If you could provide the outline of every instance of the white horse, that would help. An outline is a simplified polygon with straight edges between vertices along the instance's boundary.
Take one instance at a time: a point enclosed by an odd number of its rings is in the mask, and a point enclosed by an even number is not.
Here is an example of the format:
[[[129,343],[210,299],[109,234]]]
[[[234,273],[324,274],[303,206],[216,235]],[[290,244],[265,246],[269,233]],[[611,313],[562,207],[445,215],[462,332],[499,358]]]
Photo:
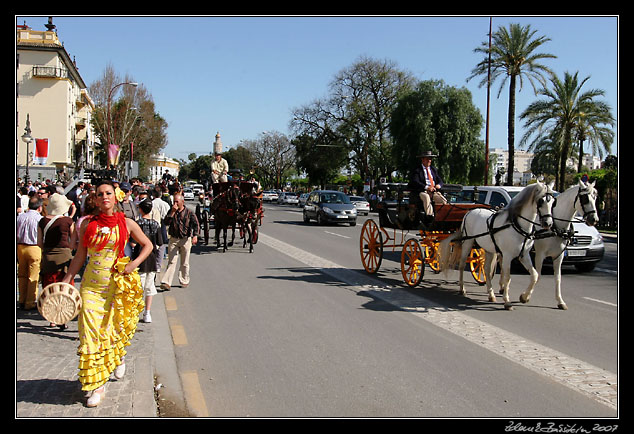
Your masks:
[[[535,253],[535,267],[539,276],[545,258],[550,256],[553,260],[553,270],[555,285],[555,294],[559,309],[566,310],[567,306],[561,295],[561,265],[564,257],[563,253],[574,233],[572,226],[574,215],[578,212],[583,216],[583,220],[590,226],[594,226],[598,221],[595,201],[597,197],[597,192],[594,188],[594,183],[585,183],[580,180],[578,184],[569,188],[556,197],[556,204],[552,207],[553,225],[546,234],[537,236],[534,243]],[[529,302],[533,287],[520,295],[520,302],[525,303]]]
[[[503,296],[505,309],[512,310],[509,295],[511,259],[518,257],[531,276],[528,291],[536,284],[538,276],[532,264],[529,252],[532,246],[535,227],[539,225],[544,228],[550,228],[553,223],[551,210],[554,200],[551,187],[538,181],[522,190],[506,207],[499,211],[487,209],[473,209],[464,216],[460,231],[446,238],[440,245],[440,268],[446,271],[453,268],[459,257],[460,291],[461,295],[465,295],[463,275],[466,258],[475,242],[485,250],[485,269],[487,291],[491,302],[497,301],[491,283],[498,254],[502,254],[502,263],[500,279],[500,286]],[[451,243],[453,243],[453,253],[449,254]],[[539,216],[540,222],[534,220]]]

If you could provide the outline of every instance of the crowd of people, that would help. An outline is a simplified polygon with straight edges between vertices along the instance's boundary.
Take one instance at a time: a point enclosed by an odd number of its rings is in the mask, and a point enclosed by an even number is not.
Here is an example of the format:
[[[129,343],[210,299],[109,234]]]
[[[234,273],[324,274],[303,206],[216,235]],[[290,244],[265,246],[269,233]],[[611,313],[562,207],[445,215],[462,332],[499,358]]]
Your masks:
[[[75,275],[81,276],[80,292],[82,305],[77,321],[79,338],[79,379],[87,395],[87,406],[94,407],[100,403],[111,375],[118,380],[125,374],[125,346],[129,345],[139,320],[151,323],[152,297],[157,294],[157,277],[166,256],[168,263],[160,285],[165,290],[169,290],[180,257],[179,281],[184,288],[189,282],[189,250],[196,241],[199,228],[195,214],[185,207],[181,186],[175,180],[163,180],[155,185],[144,185],[138,178],[126,182],[99,180],[94,184],[79,182],[65,194],[64,186],[47,181],[18,183],[16,203],[16,226],[18,293],[18,310],[37,310],[37,298],[42,289],[56,282],[74,284]],[[50,327],[68,328],[67,324],[48,323]]]

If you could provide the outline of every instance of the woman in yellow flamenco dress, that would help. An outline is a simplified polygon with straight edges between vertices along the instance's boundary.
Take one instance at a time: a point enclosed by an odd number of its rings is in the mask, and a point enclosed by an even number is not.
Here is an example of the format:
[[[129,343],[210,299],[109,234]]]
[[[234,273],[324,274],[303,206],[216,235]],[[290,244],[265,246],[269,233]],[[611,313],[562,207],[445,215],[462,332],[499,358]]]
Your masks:
[[[125,371],[124,356],[134,334],[143,305],[144,292],[136,269],[152,250],[152,244],[137,224],[118,211],[115,189],[111,181],[102,181],[96,188],[96,203],[100,213],[82,222],[80,229],[80,243],[63,282],[71,283],[88,256],[89,261],[83,275],[80,290],[82,301],[82,308],[78,317],[78,328],[80,343],[78,348],[79,362],[79,379],[83,390],[88,392],[87,406],[96,407],[104,395],[107,381],[113,373],[116,378],[121,378]],[[132,261],[122,253],[130,235],[142,246],[140,255]]]

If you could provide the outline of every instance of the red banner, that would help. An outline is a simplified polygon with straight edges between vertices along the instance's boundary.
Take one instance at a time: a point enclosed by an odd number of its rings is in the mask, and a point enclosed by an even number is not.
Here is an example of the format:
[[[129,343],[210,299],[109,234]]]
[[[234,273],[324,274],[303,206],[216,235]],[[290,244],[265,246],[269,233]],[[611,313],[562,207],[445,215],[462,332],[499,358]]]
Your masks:
[[[48,139],[39,139],[35,138],[35,150],[34,163],[40,165],[45,165],[47,162],[49,146]]]

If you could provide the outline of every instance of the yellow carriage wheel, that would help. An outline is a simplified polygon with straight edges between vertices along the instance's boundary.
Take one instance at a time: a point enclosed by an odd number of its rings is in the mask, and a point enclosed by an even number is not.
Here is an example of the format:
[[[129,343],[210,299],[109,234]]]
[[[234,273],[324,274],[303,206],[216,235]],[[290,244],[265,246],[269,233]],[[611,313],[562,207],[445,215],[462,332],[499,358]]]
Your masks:
[[[419,241],[415,239],[410,239],[403,245],[401,256],[401,270],[404,281],[409,286],[413,287],[418,285],[423,278],[425,265],[425,257],[424,250]]]
[[[372,219],[368,219],[364,224],[361,231],[360,240],[360,250],[361,260],[365,270],[369,273],[372,274],[376,273],[381,265],[383,253],[382,234],[377,224]]]
[[[468,259],[471,273],[475,280],[480,286],[486,284],[486,277],[484,265],[485,261],[485,253],[484,249],[480,248],[473,248],[470,253]]]
[[[426,243],[424,247],[425,249],[425,261],[430,267],[434,273],[440,273],[439,254],[439,242],[432,242],[428,244]]]

